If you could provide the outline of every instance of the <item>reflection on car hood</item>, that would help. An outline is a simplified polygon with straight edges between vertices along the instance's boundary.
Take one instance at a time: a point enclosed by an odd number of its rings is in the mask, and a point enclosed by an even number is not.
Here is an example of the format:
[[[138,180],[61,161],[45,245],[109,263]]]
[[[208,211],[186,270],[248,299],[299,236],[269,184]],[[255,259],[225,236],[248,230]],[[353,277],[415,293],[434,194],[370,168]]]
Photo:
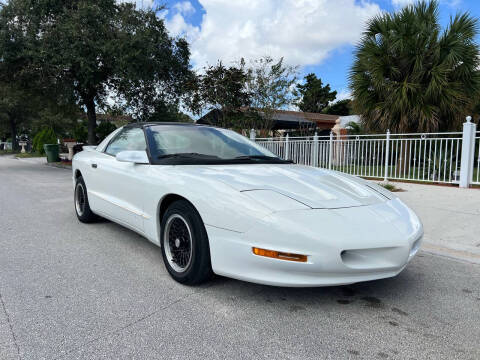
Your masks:
[[[346,176],[340,173],[306,166],[283,164],[251,164],[244,165],[182,166],[182,173],[188,173],[193,176],[206,177],[216,181],[220,181],[239,191],[266,190],[271,190],[282,194],[298,201],[312,208],[337,208],[370,205],[388,200],[386,196],[373,189],[362,180],[351,176]]]

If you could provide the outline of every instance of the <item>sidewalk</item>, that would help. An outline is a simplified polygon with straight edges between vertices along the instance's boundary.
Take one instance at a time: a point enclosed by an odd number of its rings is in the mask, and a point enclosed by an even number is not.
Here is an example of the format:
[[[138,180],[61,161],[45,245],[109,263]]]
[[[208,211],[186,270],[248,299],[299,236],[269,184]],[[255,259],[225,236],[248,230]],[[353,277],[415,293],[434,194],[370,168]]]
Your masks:
[[[397,187],[407,191],[394,193],[417,213],[423,223],[425,234],[422,249],[426,251],[471,262],[480,264],[480,189],[464,189],[456,187],[391,182]]]

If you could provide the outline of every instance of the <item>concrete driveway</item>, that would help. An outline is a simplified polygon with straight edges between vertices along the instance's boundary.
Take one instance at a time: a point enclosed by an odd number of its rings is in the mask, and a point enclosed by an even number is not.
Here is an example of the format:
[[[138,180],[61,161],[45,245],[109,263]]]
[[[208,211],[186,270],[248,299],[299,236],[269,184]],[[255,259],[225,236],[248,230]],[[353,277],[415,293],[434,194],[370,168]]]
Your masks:
[[[170,279],[164,267],[159,249],[131,231],[107,221],[89,225],[79,223],[74,214],[71,175],[68,170],[53,168],[25,160],[17,160],[2,156],[0,164],[0,359],[272,359],[480,359],[480,265],[423,252],[396,278],[340,287],[301,289],[268,287],[218,277],[208,284],[198,287],[182,286]]]
[[[406,191],[396,193],[400,198],[416,211],[424,225],[425,232],[423,249],[426,251],[475,263],[480,264],[480,188],[463,189],[451,186],[429,185],[406,183],[398,183],[392,182],[396,187]]]

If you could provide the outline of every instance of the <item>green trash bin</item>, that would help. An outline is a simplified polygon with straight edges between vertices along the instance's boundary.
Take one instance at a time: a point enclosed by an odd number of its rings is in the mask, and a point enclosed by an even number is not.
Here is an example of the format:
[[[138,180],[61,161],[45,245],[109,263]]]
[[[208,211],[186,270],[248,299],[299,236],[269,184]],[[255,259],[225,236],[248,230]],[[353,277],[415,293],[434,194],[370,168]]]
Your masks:
[[[44,144],[44,148],[47,158],[47,162],[49,163],[54,162],[58,162],[59,160],[59,145],[57,144]]]

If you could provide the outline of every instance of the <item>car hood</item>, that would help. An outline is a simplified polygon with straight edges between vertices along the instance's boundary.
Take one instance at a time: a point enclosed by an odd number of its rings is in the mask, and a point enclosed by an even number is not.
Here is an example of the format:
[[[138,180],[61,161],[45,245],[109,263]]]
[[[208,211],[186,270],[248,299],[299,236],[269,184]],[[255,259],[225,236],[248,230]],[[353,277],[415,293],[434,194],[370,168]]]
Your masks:
[[[255,191],[260,191],[268,190],[276,192],[295,200],[311,208],[331,209],[349,207],[364,206],[386,201],[390,198],[386,192],[376,190],[364,180],[337,172],[305,166],[292,164],[248,164],[244,165],[186,166],[182,166],[182,172],[186,171],[190,176],[210,179],[214,181],[220,181],[241,192],[250,192],[247,194],[255,199]]]

